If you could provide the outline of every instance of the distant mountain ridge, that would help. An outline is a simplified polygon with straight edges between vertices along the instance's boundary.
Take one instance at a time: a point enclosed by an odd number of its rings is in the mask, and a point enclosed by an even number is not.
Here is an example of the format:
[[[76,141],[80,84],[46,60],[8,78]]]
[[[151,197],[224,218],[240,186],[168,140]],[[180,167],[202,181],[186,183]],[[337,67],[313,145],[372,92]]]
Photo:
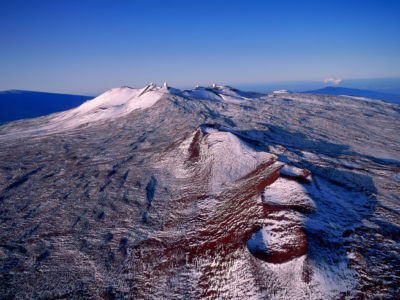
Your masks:
[[[54,93],[40,92],[21,90],[8,90],[0,92],[0,124],[16,120],[28,118],[33,118],[45,115],[70,109],[77,106],[90,99],[95,98],[91,96],[77,95]]]
[[[86,101],[95,98],[92,96],[55,93],[41,92],[22,90],[8,90],[0,92],[0,124],[22,119],[38,117],[75,108]],[[356,96],[382,100],[383,101],[400,105],[400,95],[393,94],[369,90],[329,86],[324,88],[302,92],[302,93],[319,94]],[[189,91],[180,91],[183,95],[192,97],[200,95],[207,98],[211,98],[216,101],[223,101],[223,97],[211,93],[205,88],[200,87],[193,89],[189,94]],[[234,91],[239,92],[238,90],[230,88],[231,92]],[[250,97],[249,94],[244,96]],[[234,98],[238,96],[237,94]]]
[[[376,91],[359,89],[351,88],[339,87],[329,86],[324,88],[315,90],[308,91],[302,92],[305,93],[318,94],[341,95],[357,96],[362,97],[382,100],[383,101],[400,105],[400,95],[392,94],[381,92]]]

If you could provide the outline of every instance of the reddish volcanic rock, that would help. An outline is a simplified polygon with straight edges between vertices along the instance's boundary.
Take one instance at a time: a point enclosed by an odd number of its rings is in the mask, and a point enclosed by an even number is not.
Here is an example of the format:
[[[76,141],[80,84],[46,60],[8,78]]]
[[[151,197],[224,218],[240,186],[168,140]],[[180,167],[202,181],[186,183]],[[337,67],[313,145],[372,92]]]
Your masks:
[[[281,263],[286,262],[292,259],[306,254],[307,248],[307,239],[303,227],[301,218],[295,210],[287,209],[275,210],[273,209],[266,215],[264,228],[260,229],[264,245],[264,249],[258,250],[255,256],[265,261],[273,263]],[[264,205],[264,213],[266,210],[266,205]]]
[[[134,247],[135,254],[145,267],[140,267],[135,271],[142,275],[135,278],[134,286],[140,287],[136,292],[138,296],[144,296],[153,288],[153,284],[164,277],[172,277],[176,270],[182,268],[189,268],[200,271],[197,297],[202,298],[214,298],[219,296],[227,283],[226,275],[235,262],[245,251],[246,242],[255,230],[259,229],[265,223],[262,203],[259,200],[261,191],[279,177],[279,170],[283,167],[282,163],[276,162],[276,157],[268,153],[256,153],[229,132],[214,132],[205,134],[198,131],[165,152],[162,160],[183,166],[179,175],[186,184],[181,193],[182,197],[169,202],[167,218],[160,229]],[[253,166],[247,170],[243,168],[239,170],[229,166],[231,160],[237,159],[246,160],[246,166]],[[214,178],[224,175],[224,185],[211,187],[215,182]],[[220,155],[226,157],[222,162],[219,158]],[[212,288],[217,281],[220,287]],[[220,174],[221,169],[229,170]],[[214,194],[206,193],[215,190]],[[221,148],[226,152],[220,153]]]
[[[308,170],[301,169],[285,165],[279,172],[281,176],[266,186],[262,196],[264,217],[264,226],[253,234],[251,238],[247,243],[250,252],[258,258],[271,263],[283,263],[307,253],[307,239],[303,228],[304,218],[303,213],[308,213],[314,211],[315,207],[313,202],[306,192],[303,186],[305,178],[311,174]]]

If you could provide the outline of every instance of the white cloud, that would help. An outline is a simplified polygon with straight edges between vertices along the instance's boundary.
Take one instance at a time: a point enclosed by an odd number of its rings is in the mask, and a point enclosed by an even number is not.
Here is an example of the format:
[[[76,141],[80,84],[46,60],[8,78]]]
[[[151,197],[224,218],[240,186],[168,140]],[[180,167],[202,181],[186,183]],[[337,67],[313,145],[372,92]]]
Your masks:
[[[342,80],[341,78],[335,78],[337,79],[333,78],[327,78],[323,80],[323,82],[328,83],[332,83],[336,85],[340,83]]]

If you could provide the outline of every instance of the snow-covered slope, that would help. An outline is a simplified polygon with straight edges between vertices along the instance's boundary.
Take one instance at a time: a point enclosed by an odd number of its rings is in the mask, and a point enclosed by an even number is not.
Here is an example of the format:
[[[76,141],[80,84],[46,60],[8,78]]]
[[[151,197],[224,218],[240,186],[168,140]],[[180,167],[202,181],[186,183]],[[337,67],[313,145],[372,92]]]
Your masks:
[[[191,99],[231,103],[241,103],[247,99],[247,94],[229,87],[212,85],[214,87],[197,87],[191,90],[181,90],[169,87],[165,84],[161,87],[151,83],[142,89],[138,89],[127,87],[121,87],[112,89],[91,100],[85,102],[81,105],[68,111],[53,114],[43,118],[37,125],[30,124],[27,128],[15,127],[12,124],[6,128],[6,136],[0,136],[0,140],[5,137],[7,138],[22,138],[28,136],[50,134],[61,132],[85,126],[91,126],[96,123],[119,118],[129,114],[134,110],[145,109],[150,107],[159,101],[163,95],[174,95]]]
[[[25,137],[27,132],[30,135],[39,135],[60,132],[76,128],[82,126],[88,126],[98,122],[119,118],[128,114],[135,110],[148,108],[155,104],[164,94],[168,93],[168,89],[166,86],[160,87],[152,83],[141,89],[136,89],[128,87],[121,87],[112,89],[91,100],[85,102],[77,107],[67,111],[53,114],[48,117],[45,117],[45,121],[40,123],[37,127],[24,130],[10,130],[8,135],[13,135],[17,137]]]
[[[0,292],[3,298],[142,299],[399,299],[400,241],[400,106],[367,99],[322,95],[283,93],[258,94],[216,85],[185,90],[150,85],[142,89],[115,88],[71,110],[35,119],[12,122],[0,127]]]
[[[270,163],[276,161],[276,156],[270,153],[259,151],[255,151],[252,147],[232,133],[225,131],[221,131],[207,126],[203,126],[197,129],[194,133],[179,146],[179,151],[172,155],[177,158],[169,162],[172,170],[176,170],[176,177],[187,173],[182,170],[186,168],[195,173],[202,178],[203,185],[207,185],[208,193],[216,195],[226,188],[226,186],[234,182],[249,173],[260,165]],[[187,160],[180,159],[186,156]]]

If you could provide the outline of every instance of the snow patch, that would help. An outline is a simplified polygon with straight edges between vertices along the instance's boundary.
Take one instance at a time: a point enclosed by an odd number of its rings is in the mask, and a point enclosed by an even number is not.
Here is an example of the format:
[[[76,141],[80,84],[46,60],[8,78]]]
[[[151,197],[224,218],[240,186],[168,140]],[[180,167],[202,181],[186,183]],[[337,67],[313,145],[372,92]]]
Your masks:
[[[286,94],[289,92],[287,90],[283,89],[281,90],[277,90],[273,91],[273,94]]]
[[[204,153],[207,158],[207,164],[211,168],[210,173],[211,177],[210,181],[212,192],[220,192],[226,183],[232,182],[244,176],[258,167],[261,163],[274,160],[277,156],[266,152],[260,152],[256,151],[230,132],[213,132],[206,136],[206,143],[208,147],[202,149],[208,153]]]
[[[280,177],[273,183],[266,188],[263,194],[263,202],[271,205],[288,206],[295,206],[301,208],[305,210],[311,209],[311,210],[315,209],[315,205],[313,201],[309,195],[304,185],[296,181],[287,179]]]
[[[290,177],[299,178],[306,178],[309,174],[310,176],[310,172],[304,169],[298,168],[293,166],[285,165],[280,171],[279,173],[282,175]]]

